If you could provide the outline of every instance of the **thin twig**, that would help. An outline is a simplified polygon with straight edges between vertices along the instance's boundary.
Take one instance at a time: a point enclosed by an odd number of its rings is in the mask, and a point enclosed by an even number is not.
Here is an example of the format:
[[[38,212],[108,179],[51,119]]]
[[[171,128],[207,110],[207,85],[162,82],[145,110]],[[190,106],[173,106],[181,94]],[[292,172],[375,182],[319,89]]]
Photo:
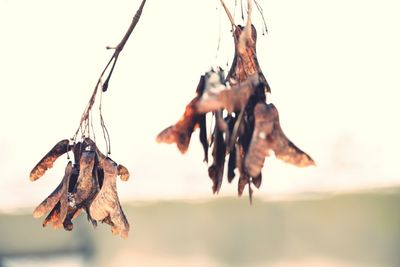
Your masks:
[[[257,0],[254,0],[254,2],[257,8],[260,13],[264,24],[265,32],[268,33],[268,30],[266,22],[264,15],[264,14],[263,10],[261,6],[258,2]]]
[[[142,15],[143,8],[147,0],[143,0],[140,6],[132,20],[132,21],[126,33],[121,41],[115,48],[114,55],[113,53],[112,59],[114,59],[114,62],[111,69],[109,74],[104,84],[102,89],[104,93],[107,90],[109,82],[120,53],[123,49],[131,34],[140,19],[141,13]]]
[[[253,201],[253,191],[251,187],[251,181],[248,181],[248,189],[249,197],[250,205],[252,205]]]
[[[241,17],[244,22],[244,15],[243,4],[243,0],[241,0],[240,4],[241,6]]]
[[[231,23],[232,27],[232,28],[236,27],[236,25],[234,21],[234,17],[233,19],[232,15],[225,4],[226,3],[222,0],[220,0],[221,3],[224,8],[227,15]]]
[[[101,73],[98,79],[93,92],[85,109],[81,117],[79,126],[72,139],[75,140],[80,130],[82,131],[82,127],[83,123],[89,119],[89,114],[92,108],[95,101],[98,90],[101,84],[102,90],[104,92],[107,90],[109,82],[117,61],[120,53],[123,49],[131,34],[140,19],[146,0],[143,0],[134,17],[133,18],[131,23],[128,29],[123,38],[118,45],[114,48],[115,50],[112,56]],[[108,69],[112,62],[113,63],[110,71],[108,75],[104,84],[102,83],[102,79],[105,73]]]

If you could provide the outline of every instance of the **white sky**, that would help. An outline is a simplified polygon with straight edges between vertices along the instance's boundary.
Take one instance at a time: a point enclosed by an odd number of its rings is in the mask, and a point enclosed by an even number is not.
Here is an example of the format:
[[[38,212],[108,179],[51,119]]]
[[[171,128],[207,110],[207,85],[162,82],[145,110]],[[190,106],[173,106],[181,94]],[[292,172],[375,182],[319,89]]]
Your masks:
[[[261,66],[272,88],[272,95],[268,98],[279,108],[282,127],[289,138],[314,158],[319,166],[314,168],[300,169],[284,164],[273,158],[267,159],[262,188],[254,193],[260,196],[306,191],[332,191],[400,184],[399,156],[400,146],[399,106],[400,88],[400,2],[396,0],[302,0],[287,0],[273,1],[259,0],[266,16],[269,32],[264,38],[261,34],[262,24],[258,13],[254,12],[254,22],[259,30],[258,55]],[[31,169],[44,154],[58,141],[72,136],[100,72],[111,55],[104,47],[115,45],[120,41],[139,5],[140,0],[108,1],[0,0],[0,122],[0,208],[38,204],[61,180],[67,157],[60,158],[53,169],[35,183],[29,181],[28,176]],[[111,135],[113,159],[127,166],[133,175],[129,183],[118,183],[122,199],[211,196],[211,185],[196,131],[187,155],[181,156],[174,145],[160,145],[155,143],[155,136],[162,130],[179,119],[187,102],[192,99],[200,75],[213,65],[230,63],[234,54],[228,21],[217,0],[179,0],[162,1],[148,0],[141,19],[120,57],[108,91],[103,98],[105,120]],[[236,191],[236,179],[232,185],[224,183],[221,190],[221,194],[234,195]],[[222,49],[217,53],[220,24]],[[234,0],[225,0],[233,7]],[[237,22],[242,22],[238,15]]]

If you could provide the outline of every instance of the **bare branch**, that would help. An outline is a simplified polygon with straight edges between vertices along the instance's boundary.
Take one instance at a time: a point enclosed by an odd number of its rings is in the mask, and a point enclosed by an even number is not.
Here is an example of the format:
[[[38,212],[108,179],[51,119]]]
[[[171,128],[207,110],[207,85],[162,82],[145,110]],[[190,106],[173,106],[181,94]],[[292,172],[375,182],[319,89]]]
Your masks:
[[[103,92],[107,91],[109,83],[111,77],[117,61],[120,53],[123,49],[130,36],[137,24],[140,19],[146,0],[143,0],[134,17],[133,18],[131,23],[127,31],[124,36],[120,42],[115,48],[107,47],[107,49],[115,49],[115,50],[112,56],[101,73],[98,79],[93,92],[85,109],[81,117],[79,126],[72,139],[76,138],[78,134],[80,129],[82,129],[83,124],[88,123],[89,118],[89,114],[95,101],[99,86],[101,85]],[[102,83],[102,79],[105,73],[108,69],[112,62],[112,67],[103,85]]]

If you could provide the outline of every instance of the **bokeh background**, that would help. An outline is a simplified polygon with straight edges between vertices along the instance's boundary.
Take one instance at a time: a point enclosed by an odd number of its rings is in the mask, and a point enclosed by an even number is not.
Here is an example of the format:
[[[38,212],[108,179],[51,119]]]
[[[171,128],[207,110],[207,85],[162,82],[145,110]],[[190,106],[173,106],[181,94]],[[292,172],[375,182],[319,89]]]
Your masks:
[[[400,232],[399,221],[400,173],[398,165],[400,147],[399,106],[400,34],[400,4],[397,0],[279,1],[259,0],[265,15],[269,33],[263,36],[261,15],[255,11],[253,19],[259,33],[257,44],[260,65],[272,88],[268,101],[274,103],[280,111],[281,124],[288,137],[317,161],[317,167],[298,169],[270,157],[266,162],[262,187],[255,191],[255,201],[251,207],[246,196],[236,198],[236,180],[231,184],[224,182],[219,196],[213,196],[200,145],[195,132],[189,151],[182,157],[174,145],[156,145],[155,138],[158,132],[178,120],[193,95],[200,75],[214,66],[228,67],[233,58],[233,45],[228,21],[217,0],[197,1],[190,0],[148,1],[140,21],[121,55],[108,92],[103,95],[103,113],[111,138],[112,159],[127,166],[133,175],[131,181],[118,183],[122,203],[131,224],[130,238],[126,240],[111,236],[109,228],[101,224],[95,231],[81,215],[71,233],[41,227],[41,221],[32,218],[31,211],[59,184],[67,158],[62,156],[40,181],[29,182],[28,174],[37,161],[58,141],[72,136],[100,72],[112,53],[104,48],[118,44],[139,4],[140,0],[102,1],[0,0],[0,122],[0,266],[254,266],[289,267],[293,266],[352,267],[399,266]],[[244,23],[234,0],[226,0],[238,23]],[[99,123],[97,139],[104,151]]]

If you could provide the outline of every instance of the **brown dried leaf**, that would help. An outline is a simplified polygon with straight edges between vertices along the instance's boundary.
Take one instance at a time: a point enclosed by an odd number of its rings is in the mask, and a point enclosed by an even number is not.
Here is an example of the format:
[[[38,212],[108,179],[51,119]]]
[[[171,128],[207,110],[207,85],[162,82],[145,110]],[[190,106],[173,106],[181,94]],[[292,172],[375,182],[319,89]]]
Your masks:
[[[289,163],[295,165],[299,167],[305,167],[315,165],[313,159],[306,153],[299,148],[286,137],[281,128],[279,121],[279,117],[277,117],[274,125],[274,129],[270,137],[271,141],[271,147],[274,152],[276,157],[284,162]]]
[[[86,150],[81,153],[80,157],[79,168],[79,174],[77,178],[71,177],[69,187],[69,193],[66,202],[68,206],[66,216],[64,222],[63,220],[64,229],[70,231],[73,227],[72,220],[79,215],[81,209],[87,210],[90,204],[96,195],[99,190],[99,186],[97,174],[97,166],[98,162],[94,151],[86,151]],[[96,226],[96,223],[91,217],[89,213],[87,213],[89,221]],[[88,145],[84,141],[82,146]],[[88,148],[95,149],[90,147],[86,147]]]
[[[99,187],[94,175],[95,159],[96,154],[92,151],[83,151],[81,155],[80,162],[79,175],[76,184],[76,188],[73,193],[76,206],[80,207],[86,202],[91,200],[96,194],[99,190]]]
[[[252,177],[252,183],[257,187],[255,188],[260,188],[262,181],[262,174],[260,171],[260,174],[256,177]]]
[[[78,208],[74,207],[69,210],[67,215],[63,223],[64,229],[67,231],[72,231],[73,229],[73,225],[72,220],[78,217],[82,210]]]
[[[267,136],[271,134],[273,130],[274,124],[277,114],[270,110],[270,105],[261,102],[256,105],[254,112],[255,122],[253,134],[250,145],[248,153],[246,157],[245,163],[246,169],[249,174],[254,177],[258,176],[264,164],[265,157],[269,155],[269,151],[270,147],[268,143]]]
[[[244,172],[243,167],[244,151],[242,145],[237,144],[236,147],[236,162],[237,168],[239,172],[238,189],[238,195],[241,196],[246,185],[247,184],[248,184],[249,179],[248,175]]]
[[[37,180],[39,178],[44,175],[44,174],[48,169],[52,168],[53,164],[56,160],[59,157],[70,150],[72,146],[69,146],[69,141],[70,140],[66,139],[59,142],[41,159],[32,170],[30,174],[30,180],[33,181]]]
[[[242,196],[245,186],[249,183],[249,177],[246,175],[240,175],[238,182],[238,195],[241,196]]]
[[[213,181],[213,185],[212,189],[214,194],[219,192],[222,182],[224,170],[225,157],[226,153],[226,145],[223,138],[223,134],[216,126],[214,134],[214,145],[212,154],[213,158],[213,164],[209,167],[208,171],[210,179]]]
[[[205,77],[201,75],[196,91],[196,97],[186,106],[185,111],[183,115],[177,123],[165,129],[161,133],[160,132],[155,140],[159,143],[164,143],[169,144],[176,143],[178,148],[182,154],[187,151],[190,141],[192,133],[199,124],[202,118],[202,114],[198,113],[196,109],[197,103],[203,93],[205,85]]]
[[[190,141],[192,133],[195,129],[198,123],[200,114],[197,113],[195,109],[196,104],[199,100],[199,96],[197,96],[186,106],[184,114],[179,121],[175,124],[167,128],[160,133],[158,135],[156,139],[157,143],[164,143],[169,144],[176,143],[177,146],[181,153],[185,153],[187,151]]]
[[[245,34],[243,26],[239,25],[235,29],[234,33],[235,49],[235,56],[233,60],[231,68],[227,76],[227,80],[232,86],[239,84],[243,82],[249,77],[255,74],[258,74],[259,82],[262,83],[263,90],[267,92],[271,91],[267,81],[263,74],[258,62],[256,53],[256,49],[257,33],[254,25],[251,25],[251,38],[246,38],[247,40],[244,48],[239,46],[243,45],[240,43],[241,35]],[[263,99],[259,99],[265,101],[265,94]]]
[[[208,162],[208,151],[209,145],[207,137],[207,129],[206,124],[207,126],[206,119],[206,114],[203,114],[199,116],[199,125],[200,131],[199,138],[203,148],[204,154],[204,162]]]
[[[57,222],[59,221],[60,217],[60,204],[58,201],[57,205],[56,205],[45,219],[43,222],[42,226],[45,227],[49,224],[53,224],[53,227],[57,229],[58,227]]]
[[[130,175],[130,174],[127,168],[124,166],[120,164],[119,164],[117,168],[118,172],[118,176],[120,176],[120,179],[123,181],[127,181],[129,179]]]
[[[196,107],[198,112],[203,113],[220,110],[224,108],[230,113],[243,110],[247,103],[250,97],[254,92],[259,83],[259,79],[257,74],[251,76],[244,81],[239,85],[234,86],[230,88],[226,88],[222,90],[206,90],[201,98],[198,102]]]
[[[79,170],[75,167],[77,166],[73,166],[70,175],[62,181],[63,185],[62,194],[59,201],[60,205],[60,213],[58,222],[55,224],[60,227],[63,225],[68,213],[68,212],[71,208],[69,200],[69,188],[76,183],[77,179],[79,175]]]
[[[64,198],[65,200],[67,197],[68,189],[69,177],[71,176],[72,172],[72,162],[70,161],[67,165],[65,169],[65,174],[61,182],[53,192],[34,210],[33,215],[36,219],[42,216],[46,213],[52,210],[60,200]]]
[[[234,149],[230,152],[228,162],[228,182],[231,183],[235,176],[235,174],[234,170],[236,169],[236,150]]]
[[[237,162],[236,155],[237,151],[233,144],[232,149],[229,147],[227,148],[230,150],[226,152],[229,153],[228,166],[228,170],[227,174],[228,178],[228,182],[231,183],[235,176],[235,171]],[[226,119],[228,125],[228,129],[229,133],[233,132],[234,127],[236,123],[237,118],[229,115],[228,116]],[[231,136],[230,138],[230,136],[225,139],[228,141],[230,141]],[[229,145],[231,144],[226,144]]]
[[[246,169],[252,177],[257,177],[260,173],[265,161],[265,157],[269,155],[269,150],[273,150],[276,157],[288,163],[290,163],[300,167],[314,165],[314,162],[311,157],[294,145],[284,134],[280,126],[278,112],[274,105],[261,102],[256,105],[254,112],[255,120],[255,125],[252,139],[245,162]]]
[[[100,191],[93,201],[90,206],[90,213],[92,217],[96,220],[104,221],[112,226],[112,232],[115,234],[120,234],[124,238],[128,237],[129,228],[129,224],[123,212],[118,198],[116,186],[116,178],[118,171],[117,164],[108,158],[103,161],[104,179],[103,185]]]
[[[80,142],[78,142],[74,144],[73,147],[74,161],[74,163],[79,165],[80,159],[82,153],[85,149],[84,148],[84,144]]]

